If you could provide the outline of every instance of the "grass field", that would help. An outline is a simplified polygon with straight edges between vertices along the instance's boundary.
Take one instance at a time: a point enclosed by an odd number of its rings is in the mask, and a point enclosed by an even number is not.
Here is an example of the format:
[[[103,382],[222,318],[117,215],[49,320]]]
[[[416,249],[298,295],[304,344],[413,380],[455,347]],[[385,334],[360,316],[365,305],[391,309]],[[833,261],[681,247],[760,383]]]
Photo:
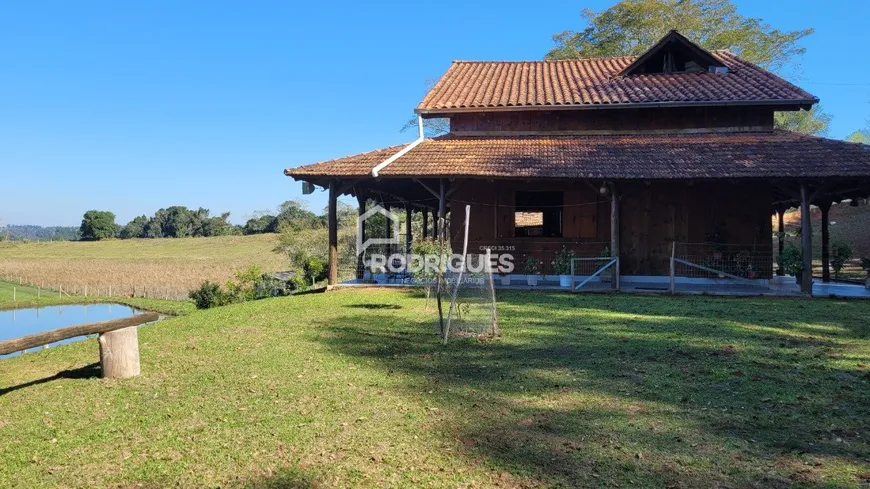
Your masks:
[[[501,340],[452,339],[445,347],[432,335],[435,313],[424,310],[424,300],[406,291],[353,290],[266,300],[193,313],[140,329],[143,376],[119,381],[94,378],[97,344],[91,340],[0,361],[0,479],[13,487],[453,487],[865,487],[870,480],[870,323],[870,302],[761,298],[755,299],[513,293],[500,295]]]
[[[287,269],[287,259],[271,251],[278,242],[275,234],[262,235],[204,238],[115,240],[95,242],[58,242],[0,243],[0,277],[11,282],[22,282],[55,289],[62,285],[64,290],[82,296],[87,286],[89,295],[107,295],[111,286],[113,295],[132,295],[135,286],[138,296],[145,292],[149,297],[182,298],[205,279],[222,283],[232,278],[236,271],[255,264],[270,272]]]

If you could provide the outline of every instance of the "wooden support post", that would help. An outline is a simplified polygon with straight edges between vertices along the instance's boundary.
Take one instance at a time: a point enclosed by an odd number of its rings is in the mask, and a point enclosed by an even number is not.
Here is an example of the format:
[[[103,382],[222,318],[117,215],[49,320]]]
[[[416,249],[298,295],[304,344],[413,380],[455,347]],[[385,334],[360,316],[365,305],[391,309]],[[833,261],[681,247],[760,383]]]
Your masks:
[[[366,205],[367,201],[366,196],[363,192],[359,191],[357,193],[358,209],[358,222],[357,231],[360,235],[359,243],[365,243],[366,237],[366,227],[365,220],[361,218],[366,211]],[[359,253],[357,256],[357,267],[356,278],[359,280],[363,279],[365,270],[364,257],[364,253]]]
[[[101,369],[103,378],[125,378],[140,375],[140,364],[138,342],[138,326],[132,326],[100,334],[99,339]]]
[[[779,241],[779,254],[781,255],[785,247],[785,206],[781,206],[776,209],[776,214],[779,221],[779,228],[777,234]],[[777,265],[776,272],[777,275],[781,276],[785,275],[785,270],[782,269],[782,263]]]
[[[429,226],[428,219],[429,213],[428,209],[423,209],[422,214],[422,230],[423,236],[422,236],[425,240],[428,236],[428,224]]]
[[[619,202],[616,185],[610,182],[611,212],[611,257],[615,257],[619,256],[620,245],[619,234],[620,229]],[[612,266],[612,274],[611,287],[618,291],[619,283],[619,266]]]
[[[384,237],[391,240],[395,231],[393,231],[393,220],[388,218],[384,220],[386,221],[387,235]],[[381,201],[381,205],[387,212],[391,212],[390,207],[385,201]],[[393,245],[387,245],[388,248],[387,253],[387,257],[393,254]]]
[[[412,209],[410,204],[405,204],[406,223],[405,228],[405,240],[406,244],[405,248],[405,252],[409,257],[411,253],[412,239]]]
[[[439,194],[440,192],[439,203],[439,213],[438,220],[440,228],[440,238],[446,240],[447,235],[446,222],[445,224],[446,214],[446,191],[445,182],[443,178],[439,180],[440,187]]]
[[[434,209],[432,212],[432,224],[433,228],[432,235],[433,239],[437,239],[439,236],[439,225],[438,220],[437,213]]]
[[[338,258],[337,213],[337,197],[338,195],[337,182],[333,180],[329,183],[328,218],[328,245],[329,249],[328,260],[328,286],[333,286],[337,284],[338,276],[337,272],[338,262]]]
[[[812,228],[810,210],[810,198],[808,188],[803,181],[800,186],[801,200],[801,237],[802,245],[803,271],[801,281],[801,290],[806,293],[811,295],[813,287],[812,280]]]
[[[821,229],[822,251],[822,278],[824,283],[830,282],[830,259],[829,226],[829,213],[832,203],[830,202],[824,201],[817,204],[821,211]]]

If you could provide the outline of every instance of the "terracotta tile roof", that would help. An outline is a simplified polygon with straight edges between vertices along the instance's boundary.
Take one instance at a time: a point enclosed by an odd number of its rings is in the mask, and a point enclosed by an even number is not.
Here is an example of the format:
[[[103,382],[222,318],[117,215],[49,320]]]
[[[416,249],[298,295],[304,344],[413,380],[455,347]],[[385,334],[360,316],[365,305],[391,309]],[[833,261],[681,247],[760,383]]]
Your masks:
[[[419,113],[444,113],[465,109],[478,109],[544,107],[575,107],[630,104],[775,103],[785,102],[807,104],[818,102],[815,97],[785,80],[726,51],[716,51],[712,53],[729,71],[724,74],[700,73],[650,74],[619,76],[637,57],[512,62],[455,61],[417,107]]]
[[[558,178],[625,179],[678,179],[828,177],[870,177],[870,146],[780,131],[769,132],[668,135],[629,135],[465,137],[449,136],[427,140],[379,172],[382,178],[401,177]],[[371,169],[403,147],[393,147],[286,170],[285,174],[301,180],[314,180],[327,177],[348,177],[371,178]]]

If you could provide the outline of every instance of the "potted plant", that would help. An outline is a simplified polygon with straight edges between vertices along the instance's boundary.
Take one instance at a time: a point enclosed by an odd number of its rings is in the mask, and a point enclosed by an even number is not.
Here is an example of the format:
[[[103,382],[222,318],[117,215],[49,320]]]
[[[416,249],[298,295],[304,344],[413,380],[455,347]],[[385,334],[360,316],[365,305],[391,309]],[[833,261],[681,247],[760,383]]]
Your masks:
[[[714,231],[708,232],[705,236],[705,241],[711,245],[712,254],[715,260],[721,260],[723,255],[724,247],[722,244],[722,238],[718,231]]]
[[[870,289],[870,257],[862,257],[861,260],[861,267],[867,272],[867,276],[865,284],[865,288]]]
[[[540,267],[541,263],[538,259],[533,256],[529,255],[527,257],[523,271],[526,276],[527,284],[530,286],[536,286],[538,282],[538,276],[540,273]]]
[[[559,283],[561,287],[570,287],[571,283],[571,265],[572,261],[575,256],[575,252],[573,250],[569,250],[564,246],[560,251],[556,253],[553,265],[554,272],[559,276]]]
[[[801,285],[802,279],[802,275],[804,270],[803,259],[801,248],[790,243],[777,258],[777,262],[787,274],[795,276],[796,282]]]
[[[745,272],[747,278],[752,279],[756,278],[757,274],[752,270],[752,253],[748,250],[744,249],[737,253],[734,257],[735,266],[737,271],[741,274]]]
[[[600,267],[605,258],[608,259],[613,258],[609,247],[605,246],[599,254],[599,258],[603,259],[598,263]],[[610,270],[607,270],[598,275],[599,280],[602,282],[612,282],[612,274]]]
[[[500,277],[501,285],[505,286],[509,286],[511,282],[511,276],[507,273],[502,265],[498,265],[497,272]]]

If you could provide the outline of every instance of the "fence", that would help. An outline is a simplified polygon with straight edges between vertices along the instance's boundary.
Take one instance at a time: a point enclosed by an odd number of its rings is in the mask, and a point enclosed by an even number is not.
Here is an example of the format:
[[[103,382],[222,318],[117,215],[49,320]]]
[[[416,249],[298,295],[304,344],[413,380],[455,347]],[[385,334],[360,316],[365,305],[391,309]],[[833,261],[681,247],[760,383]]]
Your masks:
[[[688,243],[674,242],[671,249],[670,270],[670,291],[675,292],[680,285],[685,284],[695,289],[709,288],[714,289],[741,288],[769,289],[774,267],[773,250],[772,246],[747,245],[712,243]]]
[[[43,282],[36,282],[27,280],[22,277],[8,276],[0,276],[0,280],[13,284],[11,289],[0,289],[0,301],[7,300],[16,301],[49,297],[130,297],[172,300],[187,300],[189,291],[185,289],[168,287],[141,285],[134,284],[90,286],[86,285],[54,284]]]
[[[573,291],[588,290],[604,290],[609,289],[618,290],[620,286],[618,273],[614,274],[614,270],[619,270],[620,263],[618,255],[613,257],[575,258],[571,260],[571,287]]]

